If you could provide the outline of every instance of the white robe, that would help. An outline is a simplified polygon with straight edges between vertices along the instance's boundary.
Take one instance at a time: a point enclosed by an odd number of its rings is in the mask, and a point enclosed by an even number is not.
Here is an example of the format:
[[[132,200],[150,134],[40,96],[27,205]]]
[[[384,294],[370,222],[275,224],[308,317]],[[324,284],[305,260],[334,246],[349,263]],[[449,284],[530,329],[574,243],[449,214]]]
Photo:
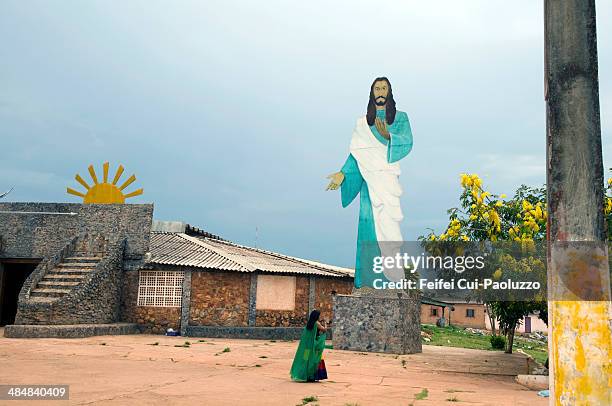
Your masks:
[[[358,118],[350,144],[350,152],[356,160],[362,176],[367,184],[372,207],[376,235],[381,251],[381,256],[394,256],[399,252],[403,240],[400,228],[400,223],[403,217],[400,201],[402,190],[399,180],[400,170],[399,162],[388,163],[388,146],[381,143],[372,132],[365,117]],[[393,269],[383,272],[389,280],[398,281],[404,277],[404,269]]]

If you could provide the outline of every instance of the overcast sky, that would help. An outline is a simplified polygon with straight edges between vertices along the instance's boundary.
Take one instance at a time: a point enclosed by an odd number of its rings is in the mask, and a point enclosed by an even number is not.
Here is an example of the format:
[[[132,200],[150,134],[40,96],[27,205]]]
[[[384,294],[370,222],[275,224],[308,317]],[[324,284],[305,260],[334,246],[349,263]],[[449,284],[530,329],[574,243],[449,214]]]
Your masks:
[[[412,123],[415,149],[402,162],[404,238],[411,241],[431,227],[440,233],[446,223],[446,209],[458,204],[458,175],[463,172],[479,173],[492,193],[510,193],[521,184],[540,185],[545,181],[545,106],[543,98],[543,8],[541,0],[296,1],[42,1],[4,0],[0,2],[0,192],[15,185],[8,201],[79,202],[78,198],[65,194],[66,187],[81,188],[74,179],[75,173],[87,174],[87,165],[110,161],[113,169],[120,162],[146,192],[130,203],[154,202],[156,219],[184,221],[240,243],[344,266],[353,266],[359,202],[342,210],[337,192],[325,192],[326,176],[340,168],[347,156],[350,137],[356,118],[364,114],[372,78],[383,75],[390,77],[399,110],[406,111]],[[605,167],[612,167],[612,24],[612,1],[597,1],[601,111]]]

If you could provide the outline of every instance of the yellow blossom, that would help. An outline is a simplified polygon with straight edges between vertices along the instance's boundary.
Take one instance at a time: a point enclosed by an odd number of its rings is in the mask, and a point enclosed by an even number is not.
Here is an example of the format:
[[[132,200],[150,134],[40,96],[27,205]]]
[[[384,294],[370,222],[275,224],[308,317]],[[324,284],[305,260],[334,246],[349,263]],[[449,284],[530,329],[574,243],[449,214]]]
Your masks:
[[[471,176],[472,182],[475,187],[480,187],[482,183],[481,179],[479,178],[477,174],[472,174]]]
[[[543,216],[543,212],[540,204],[536,207],[535,214],[536,219],[541,219]]]

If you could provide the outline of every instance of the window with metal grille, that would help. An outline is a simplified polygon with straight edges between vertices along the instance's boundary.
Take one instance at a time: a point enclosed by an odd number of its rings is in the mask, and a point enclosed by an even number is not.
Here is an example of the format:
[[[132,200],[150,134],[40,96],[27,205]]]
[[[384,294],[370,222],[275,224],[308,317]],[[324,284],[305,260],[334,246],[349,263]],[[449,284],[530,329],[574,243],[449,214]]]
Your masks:
[[[468,309],[470,308],[466,309],[466,317],[470,318],[474,318],[475,316],[475,310],[473,309]]]
[[[181,307],[182,297],[182,288],[184,277],[184,272],[180,271],[139,271],[139,278],[137,306],[169,307]]]

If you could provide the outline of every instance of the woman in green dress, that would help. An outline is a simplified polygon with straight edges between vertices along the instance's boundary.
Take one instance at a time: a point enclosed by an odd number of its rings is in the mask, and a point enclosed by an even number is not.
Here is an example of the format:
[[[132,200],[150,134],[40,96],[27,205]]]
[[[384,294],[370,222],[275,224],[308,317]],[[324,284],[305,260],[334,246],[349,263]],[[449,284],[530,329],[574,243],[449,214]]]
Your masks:
[[[320,379],[324,379],[320,371],[318,371],[321,361],[326,339],[326,327],[319,321],[320,313],[318,310],[313,310],[310,315],[309,319],[302,333],[298,348],[290,371],[291,379],[298,382],[312,382]]]

